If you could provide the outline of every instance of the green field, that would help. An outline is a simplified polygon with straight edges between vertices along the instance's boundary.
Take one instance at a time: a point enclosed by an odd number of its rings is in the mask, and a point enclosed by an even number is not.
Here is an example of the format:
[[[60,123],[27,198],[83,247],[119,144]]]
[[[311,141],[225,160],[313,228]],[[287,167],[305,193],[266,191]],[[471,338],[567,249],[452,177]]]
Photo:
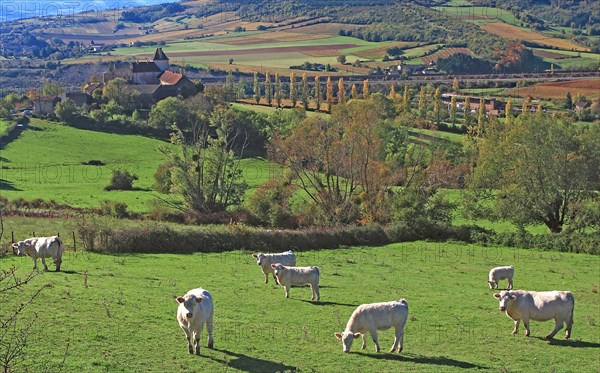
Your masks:
[[[475,370],[532,372],[546,371],[563,372],[570,371],[597,372],[600,367],[598,351],[600,347],[599,276],[600,257],[596,256],[444,243],[415,242],[371,248],[362,247],[297,253],[299,265],[318,265],[321,270],[321,302],[310,302],[309,288],[292,288],[289,300],[284,298],[283,289],[272,282],[264,285],[264,277],[248,251],[216,254],[103,255],[69,251],[63,256],[63,273],[46,272],[37,277],[21,291],[15,290],[2,293],[0,315],[5,316],[38,288],[50,284],[18,319],[26,324],[37,314],[26,350],[28,358],[17,371],[42,371],[128,372],[219,371],[273,372],[280,371],[347,372],[402,371],[451,372],[471,368]],[[513,322],[499,311],[486,282],[489,269],[502,263],[515,266],[515,288],[532,290],[571,290],[577,298],[572,340],[564,341],[564,328],[551,343],[542,339],[553,327],[552,321],[531,323],[531,337],[525,337],[522,325],[518,336],[511,335]],[[409,317],[405,331],[404,350],[401,354],[375,353],[373,342],[368,338],[366,351],[356,342],[350,354],[343,354],[341,344],[332,334],[342,330],[355,307],[363,303],[393,300],[406,297],[409,305]],[[215,350],[206,349],[206,330],[202,336],[201,356],[188,355],[186,343],[175,317],[177,305],[173,298],[197,287],[203,287],[212,293],[215,304]],[[25,275],[32,264],[31,258],[11,256],[0,258],[2,269],[16,265],[20,276]],[[387,351],[393,342],[393,332],[388,330],[378,333],[382,350]]]
[[[1,160],[0,177],[2,181],[1,194],[11,199],[21,197],[27,199],[40,198],[68,204],[74,207],[98,207],[103,200],[119,201],[128,203],[129,210],[140,212],[150,210],[157,193],[151,190],[157,166],[165,161],[165,156],[158,151],[159,146],[169,144],[162,141],[140,136],[110,134],[78,129],[54,123],[34,119],[31,123],[31,128],[23,132],[20,137],[9,144],[0,151]],[[279,168],[269,162],[256,159],[244,159],[242,163],[245,179],[252,188],[269,179],[267,178]],[[133,183],[135,191],[106,191],[102,188],[108,185],[112,174],[112,169],[124,168],[136,174],[140,179]],[[81,164],[92,160],[101,160],[106,166],[93,166]]]
[[[0,136],[4,135],[8,129],[8,123],[4,120],[0,119]]]

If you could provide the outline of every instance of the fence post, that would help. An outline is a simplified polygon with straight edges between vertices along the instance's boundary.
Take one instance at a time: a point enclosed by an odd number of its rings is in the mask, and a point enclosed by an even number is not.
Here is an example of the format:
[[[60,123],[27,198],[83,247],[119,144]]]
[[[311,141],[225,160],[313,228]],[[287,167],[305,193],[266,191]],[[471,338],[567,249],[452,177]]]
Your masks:
[[[31,232],[33,233],[32,237],[36,237],[35,234],[35,232]]]
[[[14,231],[11,231],[12,244],[13,243],[15,243],[14,236]]]
[[[74,251],[76,254],[76,244],[75,233],[73,230],[72,234],[74,246]]]

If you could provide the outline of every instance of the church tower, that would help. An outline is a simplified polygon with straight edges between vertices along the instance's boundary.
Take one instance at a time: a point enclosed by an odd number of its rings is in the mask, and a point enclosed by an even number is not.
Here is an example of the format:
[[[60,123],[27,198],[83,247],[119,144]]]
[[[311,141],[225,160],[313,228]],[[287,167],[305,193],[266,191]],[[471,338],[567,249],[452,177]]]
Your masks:
[[[163,51],[162,48],[157,48],[154,55],[153,62],[158,66],[161,71],[166,71],[169,67],[169,59]]]

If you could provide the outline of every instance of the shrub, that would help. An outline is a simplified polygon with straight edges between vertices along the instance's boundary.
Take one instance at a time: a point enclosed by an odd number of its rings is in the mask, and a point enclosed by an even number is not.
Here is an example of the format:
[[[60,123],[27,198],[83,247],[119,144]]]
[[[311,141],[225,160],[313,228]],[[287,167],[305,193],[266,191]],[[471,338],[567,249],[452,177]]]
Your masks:
[[[279,181],[275,179],[271,179],[257,188],[257,192],[252,195],[249,202],[249,210],[258,220],[260,224],[272,227],[279,227],[294,228],[294,226],[285,226],[285,223],[290,221],[291,214],[289,200],[295,190],[290,180]]]
[[[138,176],[124,169],[117,169],[112,171],[113,172],[110,184],[103,189],[108,191],[115,190],[132,190],[133,186],[132,185],[133,181],[138,180]]]
[[[100,208],[101,214],[105,216],[110,216],[118,218],[126,218],[130,216],[127,210],[129,206],[125,202],[121,202],[105,200],[106,201],[102,201]]]

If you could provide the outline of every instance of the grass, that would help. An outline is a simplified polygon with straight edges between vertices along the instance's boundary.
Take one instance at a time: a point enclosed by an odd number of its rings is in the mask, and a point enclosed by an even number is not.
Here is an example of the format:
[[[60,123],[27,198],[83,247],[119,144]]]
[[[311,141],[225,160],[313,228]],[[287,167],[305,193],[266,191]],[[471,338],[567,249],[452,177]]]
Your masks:
[[[249,252],[238,251],[218,254],[104,255],[69,251],[63,256],[63,273],[46,272],[37,277],[23,289],[2,293],[2,316],[13,310],[39,287],[50,284],[18,320],[25,324],[37,313],[26,351],[30,358],[18,368],[30,371],[194,371],[298,371],[345,372],[351,365],[355,371],[461,371],[466,368],[532,372],[543,370],[570,371],[574,365],[583,373],[599,370],[597,350],[600,346],[600,316],[597,312],[600,257],[578,254],[549,253],[531,250],[417,242],[379,247],[359,247],[298,253],[298,265],[319,265],[321,272],[321,302],[310,302],[309,288],[292,288],[289,300],[284,298],[283,290],[271,281],[267,284]],[[531,337],[525,338],[523,326],[518,336],[511,335],[513,322],[498,311],[498,305],[486,283],[488,269],[501,263],[515,266],[515,287],[534,290],[564,289],[573,291],[577,300],[572,341],[563,341],[564,329],[552,343],[541,339],[553,326],[552,322],[531,322]],[[405,345],[402,354],[375,353],[373,343],[369,338],[365,352],[354,344],[351,354],[344,354],[333,333],[343,329],[351,313],[358,304],[392,300],[406,297],[409,305],[409,317],[405,331]],[[175,319],[177,306],[174,297],[197,287],[204,287],[212,293],[215,303],[215,350],[206,349],[206,330],[202,336],[201,356],[188,355],[184,336]],[[23,277],[31,267],[31,258],[9,256],[0,259],[1,267],[19,266],[18,274]],[[393,341],[393,332],[388,330],[378,333],[382,350],[388,350]]]
[[[8,123],[4,120],[0,119],[0,136],[4,135],[8,129],[9,127]]]
[[[121,201],[128,204],[129,210],[139,212],[150,211],[156,194],[151,190],[157,166],[165,161],[165,156],[158,151],[159,146],[169,144],[163,141],[139,136],[110,134],[78,129],[50,122],[32,119],[31,128],[23,132],[20,137],[9,144],[0,151],[1,160],[0,179],[2,179],[2,194],[11,199],[21,197],[27,199],[41,198],[67,204],[76,207],[98,207],[103,200]],[[242,163],[245,178],[250,186],[254,187],[267,180],[270,173],[277,167],[269,162],[258,159],[244,159]],[[115,168],[125,168],[136,174],[140,178],[133,184],[137,191],[104,191],[104,187],[108,184]],[[91,160],[101,160],[106,166],[91,166],[81,164]],[[36,151],[28,151],[24,149],[36,149]]]

